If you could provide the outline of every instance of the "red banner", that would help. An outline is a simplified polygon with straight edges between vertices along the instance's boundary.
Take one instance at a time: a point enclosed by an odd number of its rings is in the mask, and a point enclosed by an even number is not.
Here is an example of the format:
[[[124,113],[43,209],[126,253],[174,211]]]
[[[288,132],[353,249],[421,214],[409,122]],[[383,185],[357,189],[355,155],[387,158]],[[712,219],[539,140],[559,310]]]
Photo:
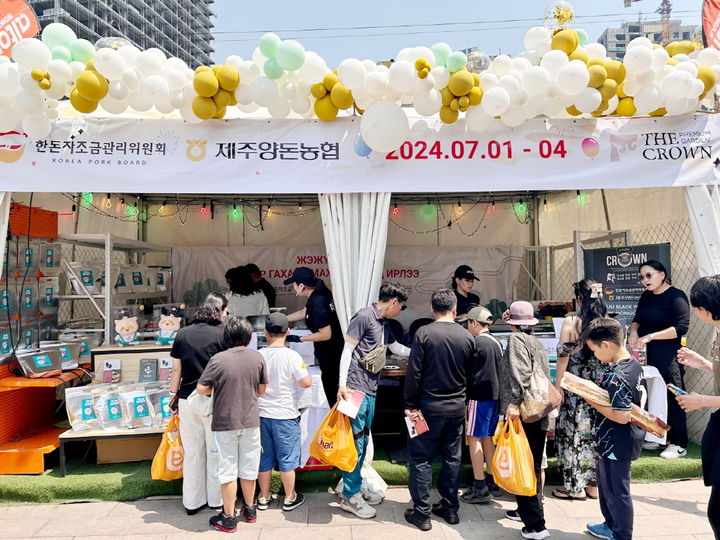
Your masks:
[[[2,55],[10,57],[13,46],[22,39],[36,36],[41,29],[35,14],[31,7],[23,0],[0,0],[0,55]]]
[[[720,0],[705,0],[703,5],[702,22],[702,27],[703,41],[705,46],[720,49]]]

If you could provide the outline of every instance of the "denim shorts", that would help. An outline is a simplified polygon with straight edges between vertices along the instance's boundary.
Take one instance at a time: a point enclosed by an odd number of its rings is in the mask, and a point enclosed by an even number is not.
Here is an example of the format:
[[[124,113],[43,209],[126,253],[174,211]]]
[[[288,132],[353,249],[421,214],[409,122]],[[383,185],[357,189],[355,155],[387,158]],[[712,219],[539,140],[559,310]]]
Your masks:
[[[288,472],[300,467],[301,443],[301,438],[299,418],[291,419],[276,419],[260,417],[261,444],[262,450],[259,472],[265,472],[274,469],[277,463],[277,469],[281,472]]]

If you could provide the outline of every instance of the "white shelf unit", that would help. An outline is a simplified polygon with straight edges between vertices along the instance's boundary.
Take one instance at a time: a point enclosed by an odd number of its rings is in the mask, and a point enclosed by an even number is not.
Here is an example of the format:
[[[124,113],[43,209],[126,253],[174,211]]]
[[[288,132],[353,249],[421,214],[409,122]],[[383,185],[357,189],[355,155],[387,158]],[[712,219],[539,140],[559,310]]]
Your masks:
[[[169,258],[171,248],[159,245],[120,237],[105,233],[106,234],[74,234],[62,236],[59,239],[62,243],[104,250],[104,270],[107,277],[114,275],[113,268],[116,263],[112,258],[115,251],[125,252],[136,263],[140,263],[141,258],[145,253],[154,252],[167,253]],[[114,287],[106,286],[103,294],[93,294],[78,280],[80,287],[84,290],[84,294],[72,294],[60,295],[59,299],[65,301],[89,301],[104,321],[104,345],[112,345],[113,327],[113,319],[112,308],[116,303],[131,300],[150,299],[148,298],[168,299],[172,296],[169,282],[167,291],[126,293],[116,293]],[[63,266],[67,272],[73,272],[69,265],[64,258]],[[96,301],[101,299],[102,305]]]

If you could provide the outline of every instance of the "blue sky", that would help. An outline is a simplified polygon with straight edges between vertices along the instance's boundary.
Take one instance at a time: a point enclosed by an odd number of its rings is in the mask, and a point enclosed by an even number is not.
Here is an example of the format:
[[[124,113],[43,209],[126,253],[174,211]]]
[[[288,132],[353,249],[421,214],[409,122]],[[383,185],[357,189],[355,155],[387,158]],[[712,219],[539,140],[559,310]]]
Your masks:
[[[372,0],[341,2],[301,2],[297,0],[279,0],[255,3],[238,0],[216,0],[213,7],[218,16],[215,20],[215,61],[220,64],[230,54],[238,54],[244,58],[250,58],[260,36],[267,31],[274,31],[284,39],[297,39],[308,49],[319,53],[331,67],[348,57],[378,60],[390,59],[405,46],[431,45],[438,41],[445,41],[454,49],[476,46],[488,54],[506,53],[515,55],[521,52],[524,33],[529,27],[543,23],[544,8],[550,3],[539,0],[426,1]],[[622,21],[637,20],[640,11],[644,20],[657,19],[656,10],[661,0],[642,0],[625,9],[622,0],[573,0],[576,17],[575,28],[585,28],[593,41],[609,26],[618,26]],[[689,24],[699,24],[702,0],[673,0],[674,18],[678,18]]]

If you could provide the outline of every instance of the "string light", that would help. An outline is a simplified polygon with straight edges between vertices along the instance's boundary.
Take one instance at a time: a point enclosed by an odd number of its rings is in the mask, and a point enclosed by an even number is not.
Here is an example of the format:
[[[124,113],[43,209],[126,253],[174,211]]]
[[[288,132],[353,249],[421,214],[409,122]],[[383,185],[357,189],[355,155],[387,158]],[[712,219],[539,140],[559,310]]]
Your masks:
[[[491,208],[493,212],[496,210],[496,204],[494,199],[492,199],[491,202]]]
[[[204,200],[202,206],[200,210],[200,214],[204,216],[208,214],[208,212],[205,201]]]
[[[303,206],[302,201],[299,201],[298,204],[298,209],[301,210],[303,209]]]
[[[125,199],[123,198],[121,198],[120,203],[120,208],[124,213],[125,207]]]
[[[82,195],[82,201],[84,205],[92,205],[93,203],[93,194],[90,192],[84,192]]]
[[[399,210],[397,202],[395,202],[392,211],[392,215],[395,216],[399,215]]]
[[[579,205],[584,206],[587,204],[587,194],[580,191],[581,190],[576,190],[577,199]]]
[[[460,201],[458,201],[458,206],[457,211],[456,211],[458,215],[462,215],[464,214],[464,210],[463,209]]]
[[[547,212],[547,200],[545,197],[543,200],[543,206],[545,211]]]
[[[105,208],[109,209],[112,207],[111,198],[111,194],[109,193],[108,192],[105,204]]]
[[[162,213],[165,209],[167,202],[167,200],[164,200],[162,204],[159,209],[159,213]]]

